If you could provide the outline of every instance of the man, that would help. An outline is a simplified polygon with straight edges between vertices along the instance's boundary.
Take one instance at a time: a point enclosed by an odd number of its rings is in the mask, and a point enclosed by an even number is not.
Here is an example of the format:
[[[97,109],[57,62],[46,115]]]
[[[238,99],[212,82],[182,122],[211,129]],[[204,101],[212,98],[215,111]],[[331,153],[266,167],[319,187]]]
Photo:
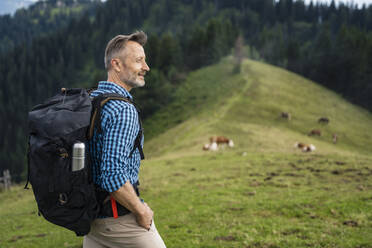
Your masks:
[[[84,237],[83,248],[109,247],[111,248],[125,247],[152,248],[165,247],[164,243],[156,229],[151,208],[139,198],[137,187],[143,140],[140,124],[138,120],[139,116],[135,106],[129,102],[117,100],[111,100],[102,107],[101,120],[102,133],[95,132],[89,144],[92,159],[93,177],[94,182],[105,191],[110,192],[111,201],[125,210],[124,214],[116,218],[104,215],[92,222],[90,233]],[[133,88],[145,86],[144,75],[150,70],[145,60],[146,58],[143,47],[148,39],[143,31],[127,35],[119,35],[113,38],[107,45],[105,52],[105,65],[108,75],[107,81],[99,82],[98,89],[91,94],[97,96],[104,93],[116,93],[133,100],[129,92]],[[136,140],[141,135],[138,147],[135,146]]]

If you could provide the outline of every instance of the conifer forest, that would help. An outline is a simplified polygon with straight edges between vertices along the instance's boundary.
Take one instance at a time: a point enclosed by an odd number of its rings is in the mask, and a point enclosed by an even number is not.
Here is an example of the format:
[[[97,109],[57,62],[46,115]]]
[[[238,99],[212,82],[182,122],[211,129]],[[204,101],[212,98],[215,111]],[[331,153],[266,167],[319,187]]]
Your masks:
[[[221,58],[233,54],[238,41],[244,45],[244,56],[282,67],[315,81],[336,92],[353,103],[372,111],[372,6],[345,4],[336,5],[334,1],[329,4],[322,4],[315,2],[307,4],[299,0],[146,0],[108,0],[104,2],[97,0],[49,0],[35,3],[26,9],[18,9],[14,15],[0,15],[0,131],[0,172],[9,168],[15,180],[19,182],[26,179],[27,171],[27,114],[33,106],[56,94],[61,87],[95,87],[98,81],[107,79],[103,60],[105,47],[108,41],[117,34],[128,34],[137,30],[144,30],[148,35],[148,41],[145,48],[148,62],[151,70],[146,77],[146,87],[133,93],[142,110],[142,118],[148,118],[174,100],[173,91],[182,83],[189,72],[218,62]]]

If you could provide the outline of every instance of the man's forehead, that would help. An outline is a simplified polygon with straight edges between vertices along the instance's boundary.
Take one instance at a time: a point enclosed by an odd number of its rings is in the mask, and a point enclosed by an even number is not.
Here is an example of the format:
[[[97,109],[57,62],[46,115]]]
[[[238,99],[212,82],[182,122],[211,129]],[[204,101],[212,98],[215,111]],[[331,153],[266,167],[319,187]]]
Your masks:
[[[126,55],[131,55],[129,54],[136,55],[140,55],[144,56],[144,50],[142,46],[138,43],[134,41],[127,41],[125,50],[124,50],[126,53]]]

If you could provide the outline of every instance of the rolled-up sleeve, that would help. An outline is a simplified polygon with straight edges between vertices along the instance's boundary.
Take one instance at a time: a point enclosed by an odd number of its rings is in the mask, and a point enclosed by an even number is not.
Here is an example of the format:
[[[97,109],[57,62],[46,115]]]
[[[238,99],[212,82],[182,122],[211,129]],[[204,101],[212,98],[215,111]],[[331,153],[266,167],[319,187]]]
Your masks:
[[[138,132],[138,115],[134,107],[127,104],[114,114],[110,116],[102,127],[103,135],[102,151],[100,169],[100,177],[101,175],[100,185],[103,189],[109,192],[113,192],[117,190],[127,182],[130,178],[130,172],[131,160],[130,153],[133,148],[134,142]]]

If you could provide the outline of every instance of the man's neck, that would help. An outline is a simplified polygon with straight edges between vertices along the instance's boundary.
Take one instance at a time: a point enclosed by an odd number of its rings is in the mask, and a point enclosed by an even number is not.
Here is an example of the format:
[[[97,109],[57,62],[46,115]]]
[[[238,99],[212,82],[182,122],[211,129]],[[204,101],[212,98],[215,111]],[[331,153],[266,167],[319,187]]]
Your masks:
[[[126,89],[129,93],[132,88],[125,83],[126,82],[121,81],[119,77],[118,78],[117,74],[108,72],[108,76],[107,81],[112,82],[125,89]]]

